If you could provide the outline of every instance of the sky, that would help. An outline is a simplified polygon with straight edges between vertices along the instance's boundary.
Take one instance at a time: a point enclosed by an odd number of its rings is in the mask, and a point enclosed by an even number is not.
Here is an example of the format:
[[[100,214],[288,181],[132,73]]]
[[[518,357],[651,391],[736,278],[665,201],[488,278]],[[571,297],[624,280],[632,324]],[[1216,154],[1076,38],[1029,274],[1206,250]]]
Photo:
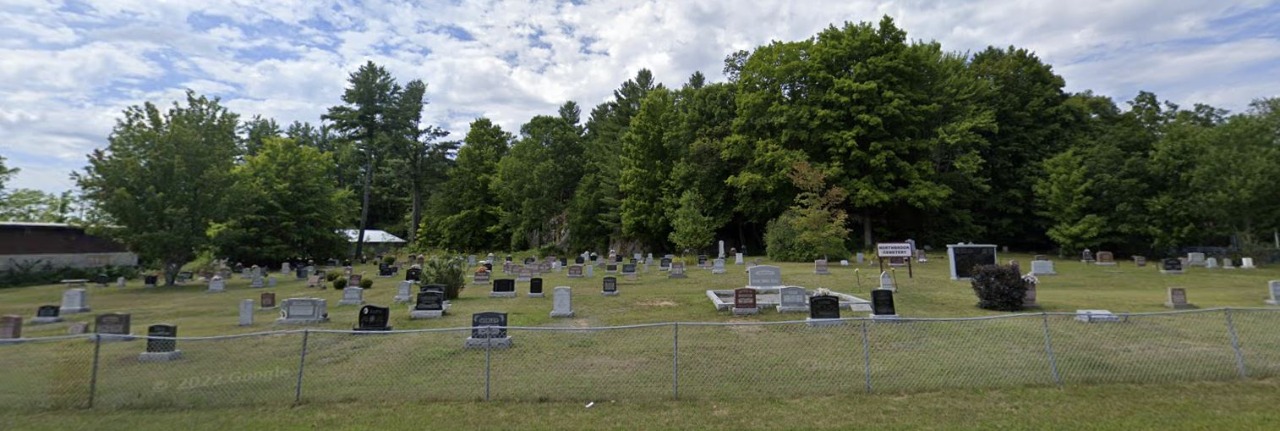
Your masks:
[[[339,104],[348,74],[369,60],[386,67],[401,84],[419,78],[428,84],[424,121],[452,132],[450,139],[461,139],[473,119],[486,116],[513,133],[533,115],[553,114],[562,102],[574,99],[586,113],[644,67],[669,86],[680,86],[695,70],[721,82],[723,59],[731,53],[771,42],[805,40],[828,26],[892,17],[912,40],[939,41],[945,50],[975,53],[989,46],[1015,46],[1033,51],[1066,80],[1068,92],[1090,90],[1123,103],[1143,89],[1182,106],[1203,103],[1241,113],[1253,99],[1280,95],[1280,1],[1132,0],[1106,1],[908,0],[904,1],[810,0],[407,1],[253,0],[4,0],[0,2],[0,152],[8,166],[22,169],[7,187],[58,192],[75,188],[69,173],[83,168],[92,149],[105,147],[115,121],[126,107],[150,101],[164,107],[182,99],[185,88],[217,98],[245,119],[257,115],[274,118],[282,127],[297,120],[317,123],[328,107]]]

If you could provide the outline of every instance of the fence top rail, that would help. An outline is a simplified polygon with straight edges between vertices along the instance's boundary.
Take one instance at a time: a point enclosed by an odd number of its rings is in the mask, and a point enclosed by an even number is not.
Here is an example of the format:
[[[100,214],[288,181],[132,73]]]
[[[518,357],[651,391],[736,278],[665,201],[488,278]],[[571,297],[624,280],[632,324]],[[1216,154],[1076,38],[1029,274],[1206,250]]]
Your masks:
[[[151,336],[143,334],[99,334],[95,333],[27,338],[20,339],[22,343],[54,342],[71,339],[84,339],[93,340],[97,337],[108,339],[129,337],[133,338],[188,341],[217,340],[308,333],[377,335],[382,334],[439,333],[470,331],[476,327],[470,326],[435,328],[383,331],[359,331],[351,330],[307,328],[264,331],[241,334],[187,337],[171,337]],[[495,326],[489,327],[521,331],[564,332],[590,332],[680,326],[711,326],[718,327],[786,325],[807,324],[807,320],[790,320],[766,322],[666,322],[628,325],[589,327],[551,327]],[[986,316],[941,318],[919,317],[899,317],[887,322],[948,322],[981,321],[1039,317],[1046,316],[1077,316],[1076,312],[1037,312]],[[1256,307],[1221,307],[1216,308],[1152,312],[1122,312],[1112,313],[1118,316],[1166,316],[1231,311],[1280,313],[1280,308]],[[831,320],[846,322],[883,322],[869,317],[849,317]]]

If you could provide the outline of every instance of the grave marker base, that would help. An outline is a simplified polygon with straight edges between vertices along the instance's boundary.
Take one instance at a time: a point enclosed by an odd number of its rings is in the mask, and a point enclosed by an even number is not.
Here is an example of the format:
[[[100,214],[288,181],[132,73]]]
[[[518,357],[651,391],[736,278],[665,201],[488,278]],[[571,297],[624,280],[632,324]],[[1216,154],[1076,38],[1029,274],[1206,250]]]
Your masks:
[[[61,313],[86,313],[91,311],[91,309],[87,307],[71,308],[63,307],[59,309]]]
[[[1174,304],[1167,301],[1164,305],[1168,308],[1177,310],[1190,309],[1194,309],[1199,308],[1192,304]]]
[[[759,314],[760,311],[759,307],[745,308],[738,308],[734,307],[736,308],[732,308],[732,315],[754,315]]]
[[[60,317],[34,317],[29,323],[33,325],[40,324],[45,324],[62,322],[64,320]]]
[[[1078,310],[1074,320],[1087,323],[1102,322],[1118,322],[1121,320],[1119,317],[1107,310]]]
[[[527,297],[532,298],[545,298],[544,293],[531,293],[527,294]]]
[[[144,352],[139,355],[138,360],[140,362],[167,362],[177,360],[182,358],[182,351],[178,350],[170,352]]]
[[[397,295],[397,296],[393,298],[393,302],[396,303],[407,303],[412,302],[412,298],[407,296],[401,296]]]
[[[394,329],[390,326],[382,328],[365,328],[353,327],[352,330],[358,333],[365,332],[363,333],[374,332],[381,332],[390,331]]]
[[[276,324],[312,324],[325,323],[329,321],[329,318],[325,317],[324,318],[312,319],[292,319],[280,318],[276,320]]]
[[[806,324],[810,327],[818,327],[839,326],[844,324],[844,321],[837,319],[822,319],[806,318]]]
[[[900,319],[900,316],[896,314],[888,315],[879,315],[873,313],[868,316],[873,320],[897,321]]]
[[[362,300],[347,300],[343,299],[345,300],[340,300],[337,305],[341,306],[354,305],[364,305],[364,301]]]
[[[811,310],[806,306],[787,306],[777,305],[776,309],[778,313],[807,313]]]
[[[516,292],[491,292],[488,297],[495,298],[513,298],[517,296]]]
[[[498,338],[476,338],[468,337],[464,345],[464,348],[469,349],[484,349],[488,348],[495,349],[506,349],[512,347],[513,343],[511,337]]]
[[[603,296],[618,296],[619,294],[619,292],[602,292]]]
[[[550,317],[555,318],[569,318],[574,317],[574,312],[570,311],[561,313],[561,312],[552,311],[550,314]]]
[[[444,314],[444,310],[411,310],[409,314],[411,320],[417,320],[428,319],[441,318]]]
[[[1280,305],[1280,301],[1274,300],[1265,300],[1265,304],[1270,305]]]

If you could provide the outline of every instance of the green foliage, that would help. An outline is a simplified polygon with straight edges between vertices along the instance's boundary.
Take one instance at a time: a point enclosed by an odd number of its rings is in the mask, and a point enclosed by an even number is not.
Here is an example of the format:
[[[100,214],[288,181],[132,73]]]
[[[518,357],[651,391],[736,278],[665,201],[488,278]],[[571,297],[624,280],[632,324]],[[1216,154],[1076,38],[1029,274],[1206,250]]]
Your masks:
[[[120,267],[110,266],[95,268],[89,268],[53,267],[51,263],[40,260],[35,260],[14,264],[0,273],[0,288],[31,286],[57,283],[61,280],[68,279],[91,279],[104,274],[111,280],[121,277],[128,279],[138,278],[138,272],[136,268],[124,266]]]
[[[371,279],[366,278],[362,278],[358,286],[364,289],[369,289],[373,287],[374,281]]]
[[[1027,286],[1017,267],[1009,265],[979,265],[973,269],[971,280],[972,288],[979,301],[977,306],[984,309],[1000,311],[1018,311],[1023,309],[1023,304],[1027,291]]]
[[[621,212],[622,234],[627,238],[636,240],[647,248],[665,249],[667,233],[671,231],[671,224],[667,217],[665,197],[669,193],[664,184],[671,174],[672,158],[667,143],[675,139],[677,115],[674,96],[671,92],[659,85],[644,98],[639,111],[622,137],[622,170],[618,185],[621,196]]]
[[[516,142],[498,164],[498,173],[492,184],[500,203],[502,225],[510,235],[510,246],[515,249],[540,247],[546,244],[560,244],[566,240],[566,208],[582,176],[582,129],[576,122],[576,106],[570,102],[561,108],[561,116],[536,116],[521,128],[521,139]]]
[[[127,108],[108,139],[108,147],[92,152],[83,173],[72,174],[88,203],[107,217],[100,224],[115,226],[110,230],[95,229],[125,244],[145,261],[159,260],[166,266],[166,283],[171,285],[179,266],[195,257],[196,251],[211,244],[206,232],[212,223],[224,218],[233,183],[232,164],[236,151],[236,128],[238,116],[222,107],[216,99],[209,99],[188,91],[185,105],[174,104],[168,112],[162,112],[152,103]]]
[[[326,281],[331,282],[340,278],[341,275],[338,272],[334,271],[330,271],[326,273],[325,277]]]
[[[435,194],[428,210],[430,216],[424,219],[417,242],[425,247],[445,248],[471,252],[497,249],[505,247],[511,235],[503,229],[500,223],[502,214],[497,193],[492,187],[498,170],[498,164],[509,151],[513,137],[485,117],[472,122],[463,146],[459,149],[455,164],[448,174],[448,179],[442,188],[449,192]]]
[[[387,255],[382,258],[382,263],[387,266],[394,265],[396,261],[396,256],[392,255]]]
[[[797,262],[829,257],[841,257],[849,255],[844,243],[848,237],[848,230],[845,226],[847,217],[839,206],[846,198],[845,192],[838,187],[826,188],[825,175],[807,163],[800,162],[795,164],[789,176],[793,186],[803,191],[795,197],[796,205],[768,224],[765,237],[767,254],[772,260]]]
[[[465,260],[454,258],[436,256],[426,260],[422,268],[424,284],[440,284],[445,286],[445,293],[446,299],[451,300],[457,299],[460,292],[465,287],[466,275]]]
[[[12,176],[21,171],[17,168],[7,168],[5,164],[5,157],[0,155],[0,198],[5,197],[5,189],[7,182],[11,180]]]
[[[23,222],[70,223],[82,221],[73,212],[72,204],[76,203],[69,190],[59,194],[49,193],[33,189],[17,189],[6,193],[0,189],[0,220]]]
[[[669,238],[678,250],[703,250],[710,246],[714,237],[715,219],[705,214],[703,197],[695,190],[687,190],[680,196],[680,205],[670,217],[673,225]]]
[[[344,277],[339,277],[332,280],[332,285],[335,290],[341,290],[346,288],[348,284],[348,279]]]

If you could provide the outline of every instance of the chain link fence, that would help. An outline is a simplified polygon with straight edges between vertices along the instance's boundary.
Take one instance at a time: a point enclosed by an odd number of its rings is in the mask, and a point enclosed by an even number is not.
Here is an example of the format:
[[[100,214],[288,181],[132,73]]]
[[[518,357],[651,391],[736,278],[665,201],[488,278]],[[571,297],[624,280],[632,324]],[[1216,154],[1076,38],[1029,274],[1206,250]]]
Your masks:
[[[1113,383],[1154,383],[1265,378],[1280,375],[1280,309],[1214,309],[1163,313],[1119,314],[1117,321],[1083,323],[1070,313],[1047,313],[959,319],[849,319],[816,327],[803,322],[721,323],[670,323],[616,327],[509,327],[510,348],[494,344],[463,347],[471,327],[374,333],[322,330],[292,330],[228,336],[174,339],[182,358],[168,362],[140,361],[148,337],[125,341],[92,335],[28,339],[0,346],[0,409],[124,408],[293,405],[299,403],[473,401],[485,400],[564,401],[761,398],[765,399],[857,393],[901,393],[957,388],[985,388]]]

